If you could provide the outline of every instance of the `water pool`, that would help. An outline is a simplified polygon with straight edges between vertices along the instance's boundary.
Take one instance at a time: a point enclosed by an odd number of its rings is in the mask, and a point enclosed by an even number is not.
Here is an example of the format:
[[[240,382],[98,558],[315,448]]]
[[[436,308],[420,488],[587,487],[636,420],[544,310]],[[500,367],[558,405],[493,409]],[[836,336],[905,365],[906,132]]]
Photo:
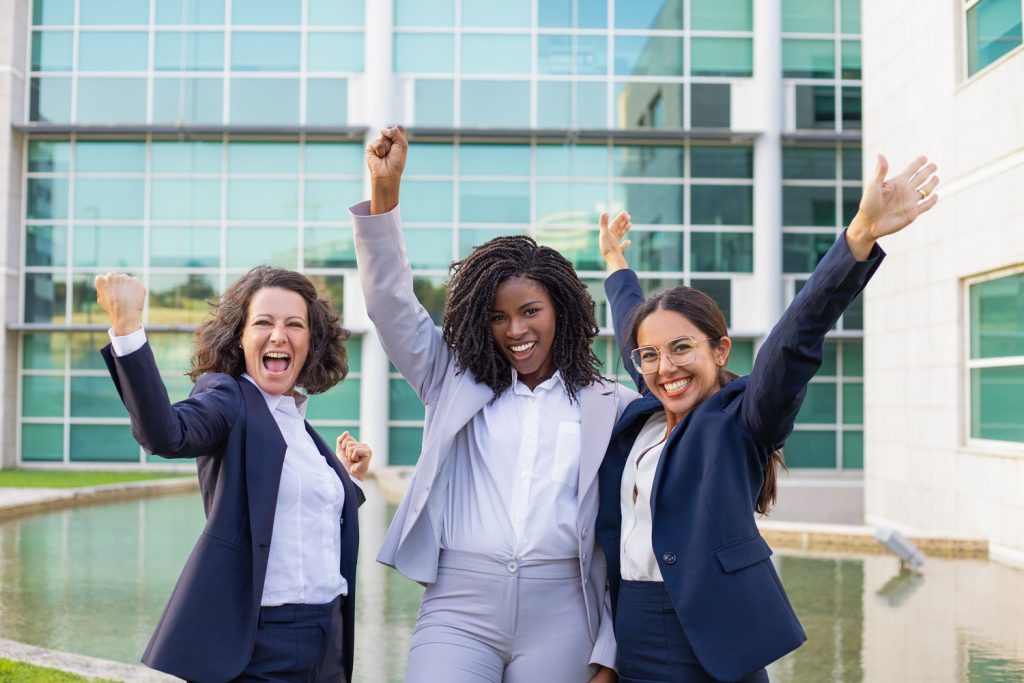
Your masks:
[[[886,556],[778,552],[774,560],[809,637],[808,643],[770,668],[773,683],[934,681],[938,682],[1001,683],[1024,681],[1024,571],[985,561],[928,559],[924,575],[899,575],[896,560]],[[127,662],[137,662],[204,520],[197,493],[70,509],[0,523],[0,633],[2,637],[49,648]],[[388,683],[401,681],[407,648],[422,588],[372,561],[393,508],[382,503],[372,487],[360,515],[363,552],[359,564],[358,628],[354,683]]]

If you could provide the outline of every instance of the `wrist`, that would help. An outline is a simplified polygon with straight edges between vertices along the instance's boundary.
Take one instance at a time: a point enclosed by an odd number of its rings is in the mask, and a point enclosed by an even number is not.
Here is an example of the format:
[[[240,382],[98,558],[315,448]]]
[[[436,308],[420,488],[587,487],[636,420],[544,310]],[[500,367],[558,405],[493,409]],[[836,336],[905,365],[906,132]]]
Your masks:
[[[609,274],[629,268],[627,261],[622,256],[606,258],[606,270]]]
[[[858,212],[853,219],[846,231],[846,241],[851,251],[857,260],[864,260],[867,258],[874,246],[876,241],[873,228],[869,221]]]
[[[137,320],[120,320],[113,322],[112,329],[115,336],[122,337],[127,336],[137,331],[142,328],[141,319]]]
[[[375,215],[389,212],[395,208],[399,202],[399,182],[378,181],[376,180],[371,183],[371,214]]]

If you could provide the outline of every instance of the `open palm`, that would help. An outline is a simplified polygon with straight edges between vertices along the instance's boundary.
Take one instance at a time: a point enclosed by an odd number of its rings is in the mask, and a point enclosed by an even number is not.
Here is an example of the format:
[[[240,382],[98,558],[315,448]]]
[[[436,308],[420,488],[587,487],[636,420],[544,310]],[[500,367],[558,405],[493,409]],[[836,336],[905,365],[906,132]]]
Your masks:
[[[901,173],[886,179],[889,167],[885,157],[879,154],[874,178],[866,184],[859,208],[860,215],[870,227],[872,238],[876,239],[899,231],[936,204],[938,196],[933,192],[940,180],[934,174],[937,168],[922,155],[908,164]]]

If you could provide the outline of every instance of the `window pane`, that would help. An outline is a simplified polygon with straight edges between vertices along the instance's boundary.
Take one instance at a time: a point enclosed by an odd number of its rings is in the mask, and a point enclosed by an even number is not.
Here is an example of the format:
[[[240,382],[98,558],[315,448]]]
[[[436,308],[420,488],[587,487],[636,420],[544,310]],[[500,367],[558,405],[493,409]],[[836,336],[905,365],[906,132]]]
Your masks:
[[[193,123],[220,124],[223,117],[222,99],[223,87],[223,79],[155,78],[153,89],[153,122],[168,124]]]
[[[843,87],[841,92],[842,96],[842,125],[844,130],[860,130],[862,125],[862,109],[861,88],[857,87]]]
[[[994,358],[1006,356],[1024,356],[1024,272],[975,284],[970,286],[971,328],[971,345],[970,352],[972,358]]]
[[[228,267],[246,269],[263,264],[276,267],[293,269],[297,267],[297,229],[288,227],[229,227],[227,233],[226,254]]]
[[[221,206],[221,182],[217,180],[177,179],[153,179],[152,184],[151,213],[153,219],[160,220],[189,219],[194,220],[216,220],[220,218]]]
[[[835,125],[835,88],[828,86],[816,86],[798,85],[795,92],[796,102],[796,125],[798,129],[833,129]]]
[[[783,449],[786,462],[790,468],[836,468],[836,431],[798,430],[793,432]]]
[[[843,461],[843,469],[863,469],[864,436],[863,431],[844,431],[842,435]]]
[[[849,225],[859,209],[859,205],[862,193],[861,188],[857,187],[843,187],[842,192],[843,200],[841,225],[845,226]]]
[[[305,219],[309,221],[328,221],[347,222],[349,218],[348,208],[353,205],[363,200],[363,185],[361,180],[310,180],[305,183],[304,203]]]
[[[805,40],[783,39],[783,73],[785,77],[794,78],[833,78],[835,74],[835,42],[823,40]]]
[[[527,128],[530,123],[530,83],[523,81],[462,81],[462,94],[461,119],[463,126],[480,127],[490,127]]]
[[[730,84],[705,83],[692,83],[691,88],[692,103],[691,118],[691,128],[729,128],[731,124],[731,88]]]
[[[851,79],[861,79],[861,45],[860,41],[843,41],[841,48],[842,78]]]
[[[306,174],[330,174],[361,175],[361,170],[364,163],[364,152],[362,145],[340,142],[307,142],[303,149]],[[421,154],[423,148],[418,145],[417,150]]]
[[[503,228],[497,229],[478,228],[468,227],[464,225],[459,227],[459,236],[458,253],[456,257],[460,259],[465,258],[475,248],[496,237],[515,234],[525,234],[525,230],[519,230]]]
[[[462,26],[470,27],[529,28],[531,20],[531,0],[504,0],[497,2],[490,0],[462,0]]]
[[[967,40],[968,74],[972,75],[995,61],[1022,43],[1022,4],[1017,0],[982,0],[967,11]]]
[[[607,0],[538,0],[538,25],[543,28],[604,28],[607,23]]]
[[[149,23],[149,0],[79,0],[80,21],[81,25],[136,25]]]
[[[307,82],[307,100],[306,123],[310,125],[344,125],[347,121],[347,109],[348,81],[344,79],[314,79],[310,78]]]
[[[22,439],[21,446],[21,459],[26,462],[47,461],[63,461],[63,425],[57,424],[23,424],[21,428]]]
[[[797,424],[807,424],[811,423],[820,424],[837,422],[836,384],[832,382],[813,382],[808,385],[805,400],[796,419]]]
[[[436,325],[440,326],[446,297],[446,290],[444,285],[446,278],[434,276],[418,276],[413,278],[413,286],[416,297],[428,312]]]
[[[289,142],[273,142],[233,141],[228,144],[228,173],[256,173],[289,174],[298,172],[300,164],[299,146]]]
[[[694,37],[691,41],[691,74],[699,76],[716,76],[741,77],[753,75],[753,39],[719,38],[704,38]]]
[[[617,145],[614,149],[614,174],[618,177],[649,177],[682,178],[684,174],[684,156],[685,148],[681,146],[656,146],[652,145],[634,146]]]
[[[452,260],[452,229],[410,228],[404,231],[404,237],[411,266],[416,269],[447,269]]]
[[[158,267],[217,267],[220,263],[220,227],[177,226],[170,227],[153,226],[151,230],[150,259],[151,265]]]
[[[658,129],[683,127],[684,91],[682,84],[666,83],[616,83],[615,101],[617,117],[616,125],[620,128],[653,128]]]
[[[842,322],[844,330],[862,330],[864,326],[863,295],[858,295],[849,305],[842,317]]]
[[[89,179],[78,177],[75,187],[75,216],[80,219],[142,219],[144,214],[144,180],[106,179]]]
[[[144,232],[142,226],[96,226],[80,225],[75,228],[74,251],[74,265],[84,267],[98,267],[120,269],[141,267],[144,261],[143,254]]]
[[[69,122],[71,118],[71,78],[55,77],[57,78],[31,78],[30,93],[30,120],[42,122]]]
[[[589,183],[574,183],[545,182],[537,184],[537,223],[543,225],[566,224],[591,226],[596,225],[600,213],[608,210],[607,191],[605,184]]]
[[[214,25],[223,24],[225,17],[224,0],[156,0],[156,8],[155,15],[157,24],[168,25],[192,24],[199,25]]]
[[[697,178],[753,178],[753,147],[734,146],[724,147],[696,145],[691,148],[691,176]]]
[[[231,68],[236,71],[298,71],[300,64],[300,35],[296,33],[262,32],[234,32],[231,37]]]
[[[753,225],[753,186],[746,186],[693,185],[691,189],[691,223],[695,225]]]
[[[820,33],[833,33],[835,29],[835,0],[783,0],[782,7],[782,31],[787,32]]]
[[[541,144],[536,147],[537,168],[536,172],[538,176],[603,177],[607,174],[608,162],[608,148],[603,145],[547,145]]]
[[[214,71],[224,69],[224,34],[217,32],[159,32],[155,34],[154,59],[154,70],[173,70]]]
[[[308,403],[306,418],[310,420],[358,420],[360,415],[360,380],[356,378],[351,378],[343,381],[324,393],[311,396]],[[328,446],[333,450],[335,446],[335,442],[329,442]],[[339,433],[345,430],[340,428]]]
[[[132,436],[129,425],[97,425],[75,424],[70,426],[70,450],[69,457],[72,462],[140,462],[140,448]]]
[[[698,30],[725,30],[748,31],[753,30],[753,0],[691,0],[691,28]]]
[[[218,141],[204,141],[182,142],[174,140],[156,140],[151,144],[152,154],[152,169],[154,173],[220,173],[222,166],[222,144]]]
[[[469,222],[499,222],[528,223],[530,219],[530,183],[496,182],[463,182],[460,186],[460,219]]]
[[[29,141],[28,159],[28,172],[66,172],[69,167],[71,146],[69,142],[64,141],[33,140]]]
[[[783,233],[783,273],[810,273],[835,241],[835,236],[831,234],[795,234]]]
[[[232,20],[234,24],[247,25],[295,25],[301,23],[301,0],[246,0],[242,2],[232,2]]]
[[[146,147],[144,142],[100,141],[79,141],[76,146],[76,170],[80,173],[131,172],[143,173],[145,169]]]
[[[863,344],[859,342],[853,342],[847,341],[842,343],[843,353],[843,374],[847,377],[862,377],[864,373],[863,370]]]
[[[356,266],[353,236],[350,230],[335,227],[327,228],[319,228],[307,227],[304,232],[304,258],[305,266],[309,268],[349,268]]]
[[[783,178],[790,179],[830,180],[836,178],[836,152],[834,147],[820,148],[805,148],[783,147]]]
[[[454,145],[447,143],[423,143],[417,147],[417,154],[408,160],[405,175],[452,175],[454,167]],[[360,162],[362,159],[362,150],[360,146]]]
[[[695,278],[690,282],[693,287],[706,293],[718,304],[726,319],[727,325],[731,325],[731,281],[728,279],[699,279]],[[664,288],[678,284],[678,281],[669,280],[664,283]]]
[[[632,243],[630,250],[629,259],[634,268],[645,271],[683,271],[683,244],[684,234],[680,232],[656,231],[631,231],[630,236]]]
[[[67,226],[55,226],[28,225],[26,229],[26,266],[63,266],[67,264],[67,253],[68,241]]]
[[[573,82],[569,81],[547,82],[538,82],[538,104],[537,123],[539,128],[607,128],[607,94],[605,82]]]
[[[437,0],[427,3],[422,0],[394,0],[394,23],[396,27],[454,27],[454,8],[455,0]]]
[[[450,222],[453,217],[453,191],[451,182],[425,181],[408,180],[403,183],[401,204],[403,218],[407,221],[442,222]]]
[[[574,230],[538,230],[536,238],[538,243],[551,247],[563,255],[578,270],[601,270],[605,267],[598,243],[598,233],[589,229],[578,229]]]
[[[68,181],[64,178],[29,178],[27,182],[26,217],[32,219],[43,219],[66,218],[68,214]]]
[[[819,187],[795,187],[783,186],[783,225],[788,226],[835,226],[837,221],[836,210],[836,190],[833,186]]]
[[[752,341],[733,339],[732,345],[728,359],[727,368],[737,374],[744,375],[748,374],[752,371],[754,354]]]
[[[32,23],[36,26],[70,25],[74,23],[74,0],[33,0],[32,5]]]
[[[858,147],[842,147],[842,172],[844,180],[862,180],[862,150]]]
[[[448,74],[454,72],[454,35],[448,34],[395,33],[394,38],[394,69],[396,73],[443,73]]]
[[[682,0],[613,0],[615,5],[615,24],[617,28],[636,29],[681,30],[683,26],[682,15],[683,4]]]
[[[1024,443],[1024,422],[1020,419],[1024,411],[1024,366],[971,369],[971,438],[991,439]]]
[[[843,394],[843,422],[846,424],[863,424],[863,384],[859,383],[845,383],[842,388]]]
[[[22,417],[62,417],[64,413],[64,376],[49,376],[25,375],[22,379]]]
[[[463,34],[462,41],[461,72],[467,74],[529,74],[531,69],[530,37],[525,35],[515,35]]]
[[[22,368],[27,369],[63,369],[65,364],[66,335],[57,333],[24,333],[23,338],[23,345]]]
[[[389,443],[389,465],[416,465],[421,450],[423,429],[418,427],[392,427],[388,429]]]
[[[838,373],[837,356],[838,352],[837,349],[839,342],[826,341],[823,348],[823,354],[822,363],[817,375],[818,377],[827,376],[833,376]],[[796,289],[798,293],[807,280],[798,280]]]
[[[139,78],[78,78],[78,108],[77,121],[82,124],[97,123],[101,124],[122,123],[135,123],[144,122],[146,117],[146,80]]]
[[[120,399],[113,383],[110,378],[101,376],[97,377],[72,377],[70,381],[70,417],[99,417],[106,418],[127,417],[128,413]]]
[[[360,26],[364,24],[365,0],[308,0],[308,25],[355,25]]]
[[[148,323],[159,325],[178,325],[197,324],[207,315],[209,308],[206,302],[217,297],[217,289],[216,276],[196,273],[183,274],[155,274],[151,276],[149,287],[149,304]]]
[[[511,145],[473,144],[462,144],[459,151],[460,163],[460,173],[461,177],[472,176],[526,176],[530,175],[531,149],[526,145]]]
[[[753,235],[749,233],[712,233],[694,232],[691,236],[691,270],[707,272],[753,272]]]
[[[316,32],[308,34],[307,41],[308,47],[307,68],[309,72],[342,71],[363,72],[364,39],[362,33],[344,32]]]
[[[841,31],[845,34],[859,34],[861,31],[861,4],[860,0],[841,0]]]
[[[607,73],[607,40],[605,36],[538,35],[538,73],[557,75],[603,75]]]
[[[148,34],[138,32],[83,31],[79,34],[79,47],[78,70],[83,71],[145,71],[147,68]]]
[[[454,83],[450,80],[416,80],[414,95],[414,114],[413,119],[419,126],[431,126],[450,127],[454,125]]]
[[[625,209],[631,214],[632,223],[639,225],[651,224],[655,225],[676,224],[681,225],[683,221],[683,203],[684,187],[679,185],[622,184],[614,187],[614,199],[612,213]]]
[[[651,76],[649,75],[679,76],[683,75],[683,38],[651,36],[628,36],[620,35],[615,37],[615,74],[624,76],[635,75]]]
[[[65,321],[66,293],[67,289],[66,278],[63,274],[27,273],[25,277],[25,322],[57,323]]]
[[[231,105],[230,114],[231,122],[235,124],[264,125],[278,124],[283,125],[297,125],[299,112],[299,81],[295,79],[245,79],[237,78],[231,80]]]
[[[32,33],[32,45],[31,68],[37,71],[70,71],[73,63],[73,33],[65,31],[42,31]]]

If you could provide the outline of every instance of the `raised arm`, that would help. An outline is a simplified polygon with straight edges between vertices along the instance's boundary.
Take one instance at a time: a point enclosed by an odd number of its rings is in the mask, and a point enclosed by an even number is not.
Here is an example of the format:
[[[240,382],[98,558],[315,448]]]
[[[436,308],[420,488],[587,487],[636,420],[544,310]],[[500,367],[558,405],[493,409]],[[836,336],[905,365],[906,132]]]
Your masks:
[[[805,395],[807,384],[821,366],[824,338],[848,306],[862,290],[885,255],[876,243],[879,238],[900,231],[936,204],[937,197],[933,192],[938,183],[935,166],[922,157],[914,160],[899,174],[887,180],[888,162],[880,155],[875,174],[866,186],[859,210],[848,228],[821,260],[799,294],[794,299],[763,344],[756,358],[742,405],[742,414],[749,427],[767,445],[778,449],[788,437]]]
[[[631,228],[631,221],[628,213],[620,211],[611,222],[607,213],[602,213],[599,220],[599,247],[606,264],[608,274],[605,281],[605,292],[611,306],[614,332],[623,367],[627,371],[641,393],[646,391],[643,376],[634,366],[631,360],[630,327],[634,312],[643,302],[645,297],[635,272],[630,270],[624,253],[632,241],[623,238]]]

